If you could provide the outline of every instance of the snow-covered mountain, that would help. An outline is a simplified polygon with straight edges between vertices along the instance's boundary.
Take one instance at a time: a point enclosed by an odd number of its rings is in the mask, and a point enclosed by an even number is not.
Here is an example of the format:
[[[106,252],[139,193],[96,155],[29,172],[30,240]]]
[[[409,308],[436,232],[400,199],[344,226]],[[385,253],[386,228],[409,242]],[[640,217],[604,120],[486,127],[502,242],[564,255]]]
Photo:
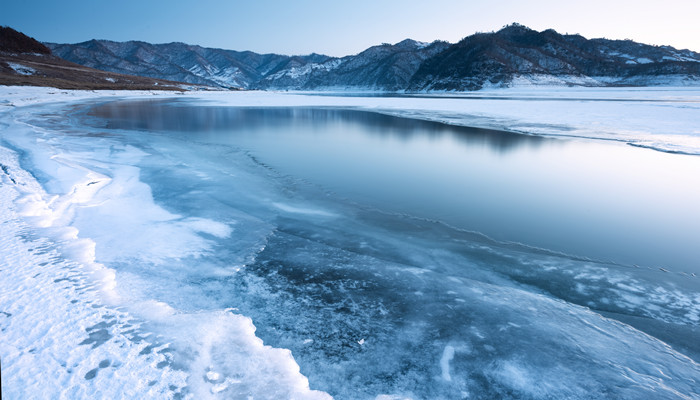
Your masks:
[[[309,89],[348,88],[378,90],[402,90],[406,88],[411,78],[420,67],[423,62],[448,48],[450,43],[437,41],[429,44],[407,39],[394,45],[386,44],[371,47],[356,55],[339,58],[332,58],[320,63],[313,63],[281,69],[264,77],[257,86],[261,88],[290,89]]]
[[[639,43],[629,40],[587,39],[579,35],[562,35],[551,29],[539,32],[518,24],[512,24],[494,33],[481,33],[469,36],[423,63],[411,80],[408,89],[416,91],[427,90],[475,90],[487,86],[507,86],[513,84],[559,84],[593,86],[613,86],[624,85],[641,86],[671,84],[700,84],[700,54],[687,50],[680,50],[667,46],[658,47]]]
[[[473,90],[488,86],[507,86],[515,84],[555,84],[597,86],[635,85],[633,86],[700,84],[700,54],[689,50],[678,50],[669,46],[652,46],[628,40],[588,39],[578,35],[562,35],[550,29],[540,32],[513,23],[497,32],[474,34],[455,44],[438,41],[427,44],[408,39],[398,43],[373,46],[358,54],[339,58],[315,54],[304,56],[289,56],[206,48],[179,43],[161,44],[156,45],[143,42],[116,42],[96,40],[75,44],[46,44],[56,55],[73,62],[103,70],[227,88],[310,90],[339,89],[407,91],[452,90],[456,91]]]
[[[249,88],[271,72],[276,71],[295,60],[302,63],[322,62],[329,57],[315,54],[304,56],[292,57],[274,54],[259,54],[248,51],[241,52],[190,45],[182,43],[152,44],[138,41],[118,42],[103,40],[92,40],[75,44],[64,44],[46,43],[54,54],[67,60],[90,67],[107,71],[151,77],[224,88]]]

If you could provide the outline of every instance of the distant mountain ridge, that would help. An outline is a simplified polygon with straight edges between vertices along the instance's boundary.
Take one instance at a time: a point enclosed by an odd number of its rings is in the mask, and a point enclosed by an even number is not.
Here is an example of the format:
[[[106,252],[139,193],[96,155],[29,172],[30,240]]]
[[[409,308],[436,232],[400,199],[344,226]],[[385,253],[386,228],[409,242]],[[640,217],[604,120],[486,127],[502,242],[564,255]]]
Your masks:
[[[539,32],[514,23],[497,32],[476,34],[466,38],[422,64],[412,79],[408,89],[413,90],[475,90],[487,85],[507,85],[515,79],[529,80],[535,83],[546,81],[565,84],[598,86],[613,85],[649,85],[678,82],[687,79],[689,83],[700,82],[700,54],[687,50],[677,50],[669,46],[658,47],[634,42],[629,40],[587,39],[579,35],[562,35],[551,29]]]
[[[330,57],[315,54],[304,56],[292,57],[274,54],[260,54],[248,51],[237,51],[209,48],[181,43],[154,44],[138,41],[118,42],[103,40],[92,40],[75,44],[61,44],[47,43],[53,53],[64,59],[94,68],[108,71],[224,88],[249,88],[252,84],[261,80],[272,71],[277,71],[288,66],[322,62]]]
[[[405,89],[413,76],[423,62],[448,48],[449,43],[437,41],[429,44],[407,39],[394,45],[386,44],[371,47],[356,55],[339,58],[330,58],[321,63],[311,63],[291,68],[281,69],[264,77],[255,87],[264,89],[281,89],[310,90],[340,88],[355,88],[396,91]]]
[[[296,90],[327,90],[331,89],[409,91],[460,91],[475,90],[485,87],[502,87],[517,84],[543,84],[604,86],[700,85],[700,54],[689,50],[678,50],[669,46],[653,46],[626,40],[587,39],[579,35],[562,35],[551,29],[539,32],[518,24],[511,24],[496,32],[473,34],[454,44],[439,41],[423,43],[408,39],[398,43],[373,46],[358,54],[339,58],[316,54],[304,56],[289,56],[207,48],[180,43],[158,44],[96,40],[75,44],[46,43],[53,53],[69,61],[102,70],[225,88]]]

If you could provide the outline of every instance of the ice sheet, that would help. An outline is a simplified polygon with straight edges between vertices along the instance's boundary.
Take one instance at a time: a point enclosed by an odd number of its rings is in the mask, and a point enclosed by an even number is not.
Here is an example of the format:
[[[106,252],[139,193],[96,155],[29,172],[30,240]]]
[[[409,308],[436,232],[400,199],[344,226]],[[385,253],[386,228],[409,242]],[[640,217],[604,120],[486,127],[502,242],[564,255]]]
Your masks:
[[[505,130],[538,135],[569,136],[621,141],[662,151],[695,154],[700,154],[700,128],[697,123],[697,115],[700,109],[700,87],[574,88],[551,86],[522,86],[513,88],[491,89],[466,93],[437,93],[400,97],[385,97],[384,93],[367,93],[325,92],[320,95],[313,93],[293,92],[189,92],[181,98],[205,100],[214,105],[253,106],[325,106],[363,108],[396,115],[437,121],[452,124]],[[48,88],[12,87],[0,87],[0,98],[6,99],[4,105],[8,107],[54,101],[125,96],[132,98],[144,98],[173,97],[170,93],[144,91],[138,92],[112,91],[91,92],[87,91],[64,91]]]
[[[697,399],[700,373],[696,343],[700,314],[700,295],[695,277],[602,264],[510,243],[499,243],[475,233],[458,231],[441,224],[346,204],[309,185],[264,167],[242,149],[179,142],[163,135],[140,132],[103,132],[60,120],[72,102],[113,96],[156,97],[150,94],[65,92],[49,89],[1,88],[6,100],[1,117],[2,266],[0,308],[3,395],[12,398],[91,398],[96,393],[105,397],[276,398],[328,398],[327,392],[338,398],[584,398],[592,397]],[[653,107],[667,107],[675,119],[670,128],[683,132],[694,124],[693,91],[667,94],[680,102],[635,101],[659,92],[613,92],[630,99],[619,104],[594,100],[611,92],[577,92],[590,100],[544,100],[552,96],[572,96],[572,92],[522,93],[540,100],[484,99],[363,98],[254,93],[190,94],[192,99],[243,106],[309,105],[355,107],[437,120],[451,114],[460,124],[476,120],[509,125],[519,119],[584,126],[587,111],[596,111],[612,130],[628,127],[613,118],[628,107],[639,117]],[[574,109],[569,116],[549,115],[544,111],[529,117],[545,101],[556,110]],[[659,128],[659,113],[638,124],[650,130]],[[475,119],[465,113],[490,112]],[[496,91],[488,96],[511,96]]]
[[[492,89],[463,94],[427,94],[426,96],[386,97],[379,95],[363,97],[334,96],[328,93],[321,96],[284,93],[256,92],[227,95],[219,93],[206,93],[199,97],[220,105],[257,106],[339,106],[373,110],[394,115],[437,121],[452,124],[511,131],[528,134],[554,136],[590,138],[619,141],[663,151],[693,154],[700,154],[700,129],[696,118],[700,110],[700,89],[696,87],[682,88],[591,88],[522,87],[509,89]]]

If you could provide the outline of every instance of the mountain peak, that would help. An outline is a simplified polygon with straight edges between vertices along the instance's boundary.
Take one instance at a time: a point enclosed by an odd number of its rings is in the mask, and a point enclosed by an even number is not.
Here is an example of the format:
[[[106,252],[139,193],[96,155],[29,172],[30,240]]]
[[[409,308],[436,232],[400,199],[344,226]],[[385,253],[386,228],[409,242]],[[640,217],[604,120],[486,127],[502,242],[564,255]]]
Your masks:
[[[497,33],[503,35],[512,35],[532,33],[538,33],[536,31],[516,22],[511,23],[511,24],[503,26]]]
[[[394,46],[401,48],[423,48],[429,45],[429,43],[421,42],[408,38],[402,41],[395,44]]]

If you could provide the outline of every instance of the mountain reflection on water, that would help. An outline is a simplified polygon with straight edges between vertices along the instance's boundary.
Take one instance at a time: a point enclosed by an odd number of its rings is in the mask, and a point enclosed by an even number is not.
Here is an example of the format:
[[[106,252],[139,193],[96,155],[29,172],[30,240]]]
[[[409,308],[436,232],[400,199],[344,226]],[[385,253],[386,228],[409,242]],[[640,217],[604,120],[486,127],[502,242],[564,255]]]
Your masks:
[[[481,145],[497,152],[501,152],[522,146],[537,146],[547,139],[501,131],[443,124],[438,122],[410,119],[373,112],[349,109],[276,107],[263,108],[219,107],[196,107],[176,106],[177,102],[156,100],[135,102],[108,103],[93,110],[90,114],[108,119],[108,127],[115,129],[130,129],[154,131],[207,132],[216,131],[234,132],[239,129],[247,130],[270,129],[291,129],[316,124],[323,126],[334,124],[343,124],[348,126],[350,130],[361,130],[371,135],[395,137],[400,139],[409,140],[415,136],[437,137],[448,134],[467,145]]]

